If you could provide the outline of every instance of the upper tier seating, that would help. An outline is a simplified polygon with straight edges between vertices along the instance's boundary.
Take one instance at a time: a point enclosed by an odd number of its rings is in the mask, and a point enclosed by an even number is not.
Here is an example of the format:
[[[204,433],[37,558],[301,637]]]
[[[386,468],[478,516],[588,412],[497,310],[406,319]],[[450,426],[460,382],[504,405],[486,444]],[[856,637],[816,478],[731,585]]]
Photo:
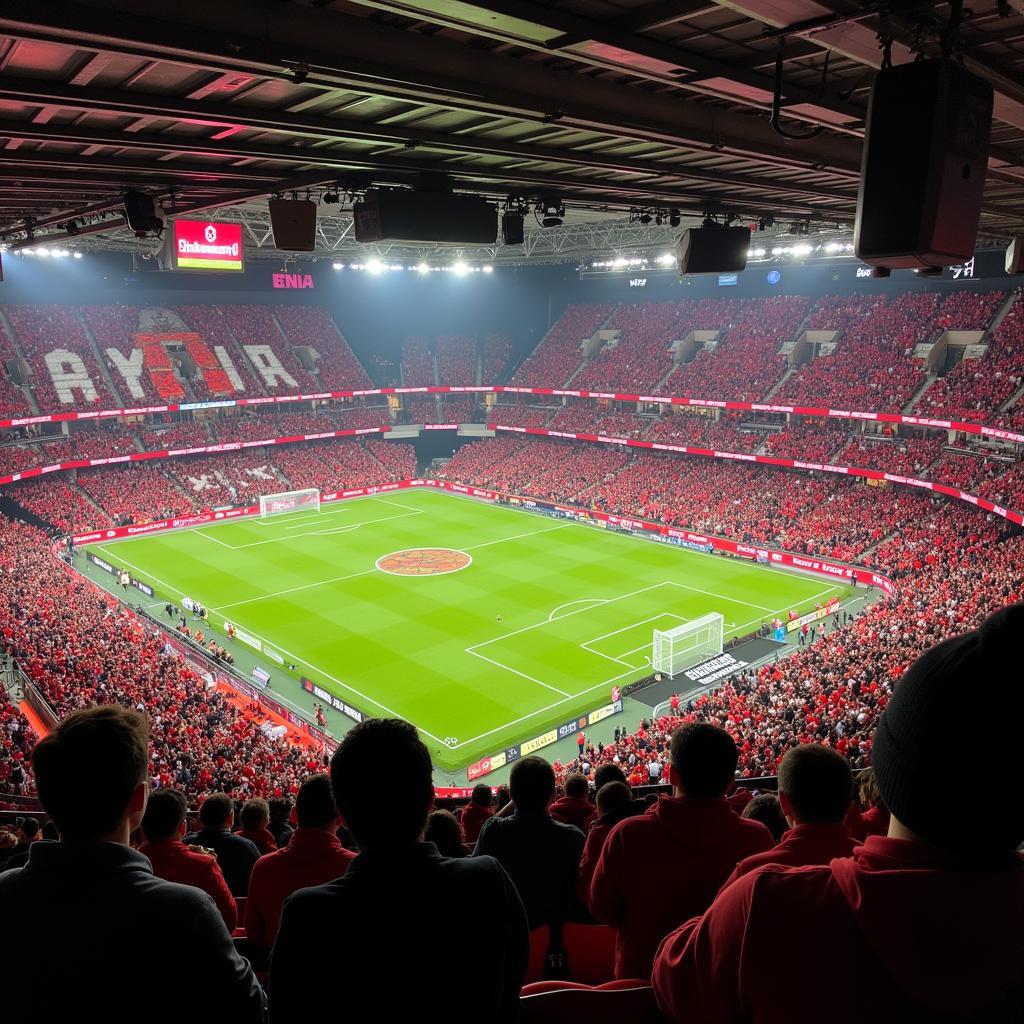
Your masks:
[[[533,350],[516,371],[511,382],[520,386],[543,387],[558,387],[565,384],[584,358],[580,347],[583,341],[591,337],[604,322],[615,308],[613,304],[597,304],[593,305],[570,305],[559,318],[537,348]]]

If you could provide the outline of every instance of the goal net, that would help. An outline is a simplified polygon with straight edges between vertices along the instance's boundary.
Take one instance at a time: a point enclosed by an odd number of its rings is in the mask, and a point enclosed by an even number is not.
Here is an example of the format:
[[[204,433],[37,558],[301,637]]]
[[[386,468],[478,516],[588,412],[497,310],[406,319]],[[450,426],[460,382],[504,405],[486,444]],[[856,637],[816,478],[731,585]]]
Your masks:
[[[724,617],[718,613],[710,613],[697,619],[665,631],[655,629],[653,635],[652,666],[654,670],[672,676],[695,664],[722,653]]]
[[[267,517],[299,510],[320,509],[320,492],[316,489],[306,489],[260,496],[260,517]]]

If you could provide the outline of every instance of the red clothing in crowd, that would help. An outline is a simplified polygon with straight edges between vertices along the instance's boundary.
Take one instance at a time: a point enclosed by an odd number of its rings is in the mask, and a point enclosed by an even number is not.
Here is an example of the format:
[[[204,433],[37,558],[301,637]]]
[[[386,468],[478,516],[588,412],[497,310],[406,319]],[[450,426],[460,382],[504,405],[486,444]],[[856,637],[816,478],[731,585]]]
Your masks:
[[[725,884],[729,885],[738,878],[768,864],[774,864],[794,867],[829,864],[833,859],[851,856],[858,843],[852,837],[844,823],[834,824],[800,824],[785,832],[780,842],[770,849],[746,858],[738,864]]]
[[[726,799],[698,799],[663,797],[647,813],[616,824],[606,840],[594,872],[590,890],[589,908],[596,919],[617,929],[615,972],[617,978],[647,978],[660,940],[681,923],[705,911],[739,860],[773,846],[772,834],[762,823],[736,816]]]
[[[885,836],[888,830],[890,816],[888,811],[878,806],[871,807],[865,812],[861,812],[857,804],[852,802],[845,823],[855,840],[862,842],[871,835]]]
[[[549,812],[553,818],[566,824],[574,825],[586,834],[591,824],[597,816],[596,807],[587,800],[565,796],[555,801],[550,805]]]
[[[913,1024],[1021,1021],[1024,1017],[1024,912],[1024,862],[1014,855],[1002,869],[974,870],[947,866],[943,854],[920,843],[872,836],[848,858],[834,860],[827,866],[796,868],[765,866],[724,889],[707,913],[686,923],[663,941],[654,965],[653,983],[660,1007],[671,1019],[689,1024],[821,1024],[858,1024],[871,1019]]]
[[[491,808],[470,802],[462,811],[461,822],[465,843],[475,845],[483,824],[495,813]]]
[[[243,829],[238,833],[243,837],[248,839],[255,844],[261,855],[265,855],[274,852],[278,849],[276,840],[272,833],[266,828],[259,829]]]
[[[237,909],[235,900],[228,887],[214,854],[200,852],[175,838],[156,842],[144,842],[138,850],[150,860],[155,876],[168,881],[193,886],[207,893],[214,899],[229,932],[233,931],[237,923]]]
[[[245,919],[246,937],[254,943],[269,949],[273,944],[278,928],[283,904],[290,895],[300,889],[324,884],[344,875],[356,855],[343,847],[337,836],[325,829],[300,827],[293,834],[287,847],[260,858],[254,866],[250,877]]]
[[[587,834],[586,840],[580,863],[579,875],[577,885],[577,892],[582,904],[587,905],[593,875],[605,842],[614,825],[609,825],[596,822]]]
[[[731,794],[727,798],[732,808],[737,814],[741,814],[744,809],[753,799],[753,795],[750,790],[742,787],[737,789]]]

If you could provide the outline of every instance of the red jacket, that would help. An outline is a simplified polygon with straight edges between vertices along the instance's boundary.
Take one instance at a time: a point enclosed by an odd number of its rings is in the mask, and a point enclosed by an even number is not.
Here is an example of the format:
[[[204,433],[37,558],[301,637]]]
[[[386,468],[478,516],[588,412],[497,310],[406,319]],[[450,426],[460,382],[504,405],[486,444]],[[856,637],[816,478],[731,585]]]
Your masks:
[[[272,833],[266,828],[259,829],[242,829],[238,834],[254,843],[262,856],[274,852],[278,849],[276,840]]]
[[[888,829],[890,816],[888,811],[884,810],[877,805],[862,813],[856,803],[852,802],[846,818],[845,823],[854,839],[861,843],[870,835],[886,836]]]
[[[871,1019],[916,1024],[985,1022],[991,1024],[1024,1020],[1024,861],[1009,856],[1005,867],[984,870],[948,869],[941,854],[920,843],[872,836],[848,858],[834,860],[827,866],[796,868],[765,866],[724,889],[707,913],[686,923],[663,941],[654,965],[653,983],[660,1007],[671,1019],[689,1024],[729,1024],[752,1021],[762,1024],[860,1024]]]
[[[138,850],[150,860],[155,875],[167,881],[193,886],[207,893],[214,899],[229,932],[233,931],[237,923],[237,906],[214,855],[200,852],[175,838],[156,842],[144,842]]]
[[[334,834],[325,829],[300,827],[294,832],[288,845],[284,848],[260,858],[254,866],[249,884],[245,921],[246,937],[257,945],[270,949],[277,932],[282,908],[286,899],[296,890],[324,884],[344,875],[356,855],[345,849]]]
[[[493,809],[470,802],[462,811],[461,822],[465,844],[475,844],[483,825],[494,813]]]
[[[834,824],[799,824],[786,832],[778,844],[766,851],[747,857],[738,864],[724,885],[729,885],[738,878],[766,864],[774,864],[794,867],[829,864],[833,859],[851,856],[858,843],[852,837],[844,823]]]
[[[614,826],[596,822],[587,834],[583,852],[580,863],[579,874],[577,885],[577,894],[584,905],[588,904],[591,882],[605,841]]]
[[[645,814],[624,820],[614,827],[605,842],[591,882],[589,908],[596,919],[617,929],[615,974],[617,978],[649,978],[653,956],[662,938],[679,925],[708,908],[718,890],[739,860],[773,846],[772,834],[762,823],[736,816],[726,799],[698,799],[663,797]]]
[[[566,824],[574,825],[586,834],[591,823],[597,816],[596,807],[584,799],[574,798],[565,796],[552,803],[549,808],[549,812],[553,818]]]

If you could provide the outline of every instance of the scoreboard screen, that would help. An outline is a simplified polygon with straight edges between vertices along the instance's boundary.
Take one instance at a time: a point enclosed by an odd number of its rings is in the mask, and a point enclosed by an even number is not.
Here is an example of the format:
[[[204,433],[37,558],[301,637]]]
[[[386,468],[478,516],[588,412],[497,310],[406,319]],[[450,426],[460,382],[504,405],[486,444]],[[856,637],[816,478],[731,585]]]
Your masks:
[[[241,224],[178,219],[174,221],[174,251],[176,269],[226,271],[244,271]]]

